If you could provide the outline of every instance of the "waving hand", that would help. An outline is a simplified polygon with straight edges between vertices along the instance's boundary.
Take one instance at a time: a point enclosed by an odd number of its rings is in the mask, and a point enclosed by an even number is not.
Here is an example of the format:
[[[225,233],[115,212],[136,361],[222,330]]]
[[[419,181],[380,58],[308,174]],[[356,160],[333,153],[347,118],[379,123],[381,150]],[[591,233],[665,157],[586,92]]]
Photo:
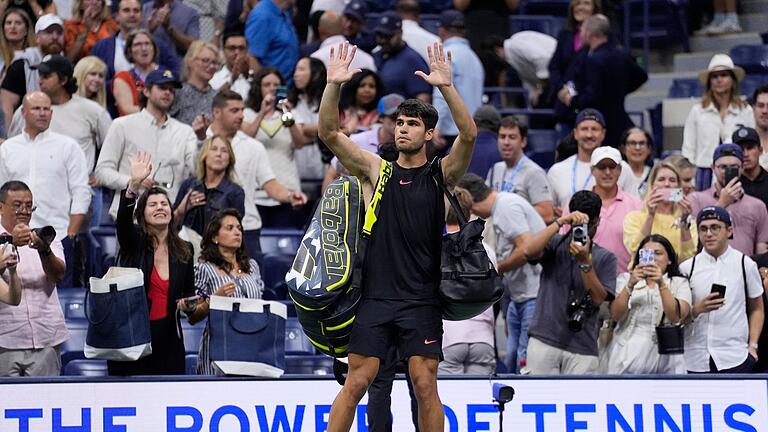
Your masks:
[[[435,43],[432,47],[427,47],[429,62],[430,74],[428,75],[421,71],[416,71],[415,74],[423,79],[428,83],[434,86],[452,86],[452,81],[451,68],[452,56],[450,50],[446,57],[443,44],[439,43]]]
[[[350,51],[350,43],[346,41],[340,44],[336,50],[331,46],[330,53],[330,58],[327,70],[327,82],[337,84],[341,84],[349,80],[355,74],[362,71],[359,69],[354,69],[350,71],[349,67],[355,56],[357,48],[353,44]]]

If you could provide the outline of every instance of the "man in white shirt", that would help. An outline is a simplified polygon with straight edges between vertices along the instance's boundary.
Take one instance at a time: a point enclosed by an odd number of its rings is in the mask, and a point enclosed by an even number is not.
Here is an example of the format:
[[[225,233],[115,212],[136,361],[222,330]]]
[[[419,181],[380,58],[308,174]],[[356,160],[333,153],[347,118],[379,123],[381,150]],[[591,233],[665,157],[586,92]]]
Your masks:
[[[219,71],[215,73],[208,84],[215,90],[230,89],[240,94],[243,100],[247,100],[250,89],[250,82],[248,81],[249,67],[247,54],[248,50],[247,38],[240,32],[227,33],[223,37],[223,50],[225,63]]]
[[[143,190],[157,185],[166,189],[172,202],[175,201],[181,183],[190,175],[195,172],[197,143],[195,133],[191,127],[170,117],[168,112],[175,98],[175,89],[182,87],[173,72],[167,69],[158,69],[148,73],[142,95],[147,98],[146,108],[139,112],[115,119],[105,139],[96,167],[96,177],[101,184],[108,188],[119,192],[126,188],[130,179],[130,159],[140,150],[150,153],[153,163],[153,174],[142,183]],[[116,194],[110,209],[112,217],[116,217],[119,198]]]
[[[549,77],[549,71],[548,66],[557,46],[557,40],[546,34],[533,31],[519,31],[503,42],[505,59],[517,73],[524,87],[528,89],[533,101],[538,100],[545,82]]]
[[[752,106],[755,119],[755,129],[759,135],[762,152],[760,159],[760,165],[764,168],[768,170],[768,85],[764,85],[754,91],[752,100],[753,102]]]
[[[235,171],[238,182],[243,188],[245,192],[245,211],[242,222],[244,233],[244,240],[250,256],[255,259],[261,264],[260,234],[262,225],[262,221],[255,203],[255,195],[257,190],[264,190],[269,197],[283,203],[289,203],[296,207],[304,205],[307,201],[307,197],[300,191],[294,191],[287,188],[278,181],[271,167],[266,150],[261,142],[249,136],[240,130],[243,119],[244,103],[242,97],[236,92],[229,90],[223,90],[216,95],[212,104],[213,121],[207,132],[209,137],[216,135],[222,136],[230,141],[235,157]]]
[[[700,242],[703,246],[703,251],[681,264],[680,271],[689,277],[693,303],[691,316],[692,322],[686,328],[684,355],[688,371],[698,373],[750,373],[757,360],[757,347],[764,320],[763,299],[763,285],[757,266],[753,260],[729,246],[729,239],[734,231],[728,211],[721,207],[709,206],[698,212],[697,223]]]
[[[343,24],[341,14],[331,11],[324,12],[319,21],[318,28],[319,36],[322,41],[319,48],[309,56],[319,59],[327,66],[330,60],[330,50],[348,39],[343,34]],[[374,60],[371,55],[362,50],[358,50],[350,66],[353,69],[368,69],[373,71],[377,71]]]
[[[51,225],[56,231],[55,240],[61,241],[64,248],[65,261],[72,263],[74,255],[74,240],[86,218],[91,199],[91,193],[88,184],[88,170],[85,157],[77,142],[73,138],[49,130],[52,114],[51,100],[44,92],[36,91],[25,95],[22,104],[22,112],[26,126],[22,133],[4,142],[0,149],[0,184],[13,180],[18,180],[27,184],[35,197],[36,209],[32,215],[30,225],[33,229]],[[71,287],[73,280],[72,265],[69,265],[60,286]]]
[[[419,21],[420,6],[418,0],[399,0],[395,7],[396,12],[400,15],[402,22],[402,37],[406,44],[412,48],[424,58],[425,62],[429,63],[427,48],[441,41],[439,37],[420,26]]]

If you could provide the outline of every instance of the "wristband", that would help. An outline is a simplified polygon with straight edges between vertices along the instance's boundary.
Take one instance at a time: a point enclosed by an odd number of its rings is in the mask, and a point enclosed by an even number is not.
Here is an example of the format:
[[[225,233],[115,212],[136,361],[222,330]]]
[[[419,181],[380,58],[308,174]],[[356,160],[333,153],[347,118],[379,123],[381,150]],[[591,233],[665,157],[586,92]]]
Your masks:
[[[554,223],[558,225],[558,230],[562,228],[563,226],[563,224],[558,220],[560,219],[556,218],[554,219]]]
[[[129,183],[126,190],[127,192],[135,197],[138,197],[139,194],[131,188],[130,183]]]

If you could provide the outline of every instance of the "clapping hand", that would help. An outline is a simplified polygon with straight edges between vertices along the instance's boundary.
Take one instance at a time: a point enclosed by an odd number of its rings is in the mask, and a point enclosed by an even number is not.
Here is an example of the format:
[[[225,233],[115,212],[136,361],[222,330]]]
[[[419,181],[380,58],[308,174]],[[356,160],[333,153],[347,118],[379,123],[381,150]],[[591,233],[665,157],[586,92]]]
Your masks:
[[[330,52],[330,58],[327,70],[327,82],[340,85],[349,80],[357,73],[361,72],[361,69],[357,69],[349,70],[350,65],[355,56],[357,48],[354,44],[350,47],[350,43],[346,41],[338,45],[338,48],[331,47]]]
[[[18,260],[16,253],[13,250],[13,246],[6,243],[0,246],[0,273],[7,269],[11,272],[15,271]]]
[[[428,75],[421,71],[417,71],[414,73],[431,85],[436,87],[445,86],[452,86],[452,81],[451,68],[452,56],[450,51],[445,55],[443,43],[435,43],[432,47],[427,47],[430,71],[430,74]]]
[[[131,179],[129,184],[131,189],[135,192],[139,192],[138,191],[144,181],[148,178],[152,171],[151,156],[148,152],[138,151],[135,157],[130,159],[131,165]]]
[[[219,296],[231,297],[234,294],[236,286],[234,281],[230,281],[225,283],[217,289],[214,293],[214,295]]]

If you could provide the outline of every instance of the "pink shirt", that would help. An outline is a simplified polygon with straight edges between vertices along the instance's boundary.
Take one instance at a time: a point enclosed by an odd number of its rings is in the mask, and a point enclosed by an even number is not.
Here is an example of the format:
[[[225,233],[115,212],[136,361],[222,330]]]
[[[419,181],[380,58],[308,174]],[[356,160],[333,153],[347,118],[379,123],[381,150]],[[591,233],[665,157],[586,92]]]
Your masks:
[[[625,193],[619,188],[617,194],[610,206],[602,205],[600,215],[600,222],[594,237],[594,242],[613,253],[616,257],[617,269],[617,273],[621,273],[626,272],[631,259],[631,255],[624,245],[623,237],[624,233],[624,220],[627,214],[633,211],[638,210],[642,207],[642,202],[637,196]],[[571,213],[566,206],[563,210],[563,216]],[[564,226],[560,233],[567,232]]]
[[[56,290],[56,284],[45,275],[38,252],[27,246],[17,248],[19,256],[19,262],[17,270],[22,282],[22,296],[21,303],[17,306],[11,306],[0,302],[0,347],[8,349],[37,349],[56,346],[69,339],[69,333],[66,326],[63,313]],[[55,256],[64,260],[63,248],[60,241],[55,241],[50,247]]]
[[[729,241],[730,246],[746,255],[751,256],[756,254],[756,244],[768,242],[768,211],[762,201],[749,195],[744,195],[741,199],[726,208],[731,218],[733,229],[733,239]],[[700,210],[705,207],[717,205],[717,200],[719,196],[714,187],[706,190],[691,193],[688,197],[692,207],[692,217],[694,221]]]

